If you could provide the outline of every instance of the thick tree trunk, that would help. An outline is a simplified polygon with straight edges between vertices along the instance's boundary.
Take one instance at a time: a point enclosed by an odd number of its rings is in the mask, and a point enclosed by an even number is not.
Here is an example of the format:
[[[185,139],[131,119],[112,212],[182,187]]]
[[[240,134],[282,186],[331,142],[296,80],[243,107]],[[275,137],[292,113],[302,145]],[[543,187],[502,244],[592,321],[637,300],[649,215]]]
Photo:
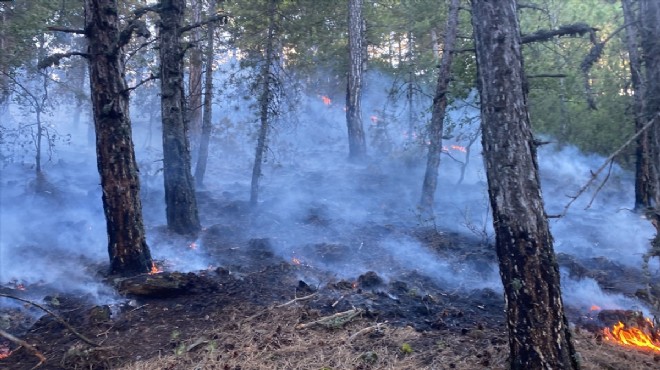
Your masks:
[[[162,131],[163,135],[163,167],[165,191],[167,224],[169,229],[180,234],[195,234],[201,229],[191,169],[191,158],[185,118],[185,111],[183,82],[183,51],[181,45],[180,30],[187,0],[162,0],[159,13],[161,18],[159,41],[160,51]]]
[[[639,47],[639,39],[638,24],[635,22],[640,19],[638,15],[633,9],[632,0],[621,0],[623,10],[624,20],[626,24],[626,47],[628,51],[632,86],[634,91],[633,98],[633,113],[636,131],[640,130],[646,121],[644,114],[644,101],[645,91],[644,81],[642,75],[642,67]],[[653,188],[653,177],[651,165],[650,144],[650,134],[646,131],[637,139],[636,156],[635,199],[635,210],[641,210],[653,206],[654,193]]]
[[[207,164],[211,131],[212,131],[212,115],[213,93],[213,74],[214,44],[214,33],[215,27],[214,23],[207,24],[207,44],[205,52],[205,58],[206,60],[205,73],[204,96],[202,130],[200,140],[199,151],[195,173],[196,186],[203,186],[204,178]],[[209,5],[210,13],[215,9],[216,4],[216,0],[211,0]]]
[[[266,149],[266,142],[270,125],[269,118],[269,108],[271,104],[272,96],[272,65],[275,59],[274,46],[275,17],[276,13],[276,0],[269,0],[268,7],[268,26],[266,44],[266,53],[264,62],[261,73],[261,85],[262,91],[259,99],[260,111],[260,127],[257,142],[251,182],[251,187],[250,202],[252,206],[256,206],[258,202],[259,184],[264,153]]]
[[[458,23],[458,12],[460,0],[451,0],[445,32],[444,47],[444,51],[442,54],[434,99],[433,100],[431,120],[428,129],[428,133],[430,141],[427,158],[427,163],[421,196],[420,207],[423,217],[434,217],[434,212],[433,207],[434,197],[437,186],[438,171],[442,149],[442,140],[443,126],[447,104],[447,91],[451,77],[451,67],[453,56],[452,51],[455,45]]]
[[[346,100],[346,115],[349,145],[349,158],[354,159],[363,159],[366,155],[366,140],[362,122],[361,101],[363,80],[364,60],[364,51],[363,16],[363,0],[348,0],[348,41],[349,67]]]
[[[192,151],[197,156],[198,151],[203,122],[202,121],[202,52],[199,46],[202,33],[200,28],[193,29],[193,43],[194,47],[190,49],[189,85],[188,113],[189,131],[189,135]],[[193,23],[198,23],[202,21],[202,1],[196,1],[193,8]]]
[[[519,29],[515,0],[501,0],[496,2],[484,0],[472,0],[472,21],[474,29],[478,72],[478,83],[481,99],[482,140],[496,239],[496,248],[505,295],[510,347],[510,368],[518,370],[537,369],[579,369],[578,364],[562,302],[559,271],[541,195],[536,155],[527,108]]]
[[[150,252],[146,242],[141,210],[140,186],[132,139],[127,86],[124,77],[124,65],[120,48],[116,47],[119,37],[117,0],[85,0],[86,20],[86,34],[88,42],[91,93],[96,133],[97,162],[101,181],[103,206],[106,218],[111,272],[126,275],[150,271],[152,264]]]

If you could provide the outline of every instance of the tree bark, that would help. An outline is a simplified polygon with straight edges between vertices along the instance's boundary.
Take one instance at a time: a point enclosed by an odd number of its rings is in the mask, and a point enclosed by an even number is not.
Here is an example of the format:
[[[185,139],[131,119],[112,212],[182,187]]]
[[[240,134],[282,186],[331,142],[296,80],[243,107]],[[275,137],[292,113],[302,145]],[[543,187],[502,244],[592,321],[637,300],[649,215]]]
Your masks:
[[[200,140],[199,151],[195,173],[196,186],[203,186],[204,178],[207,164],[211,131],[212,131],[212,114],[213,92],[213,74],[214,40],[215,23],[209,23],[207,26],[207,43],[205,53],[206,64],[205,69],[204,97],[203,108],[203,115],[202,128]],[[216,0],[211,0],[209,4],[210,13],[215,10]]]
[[[366,155],[366,140],[362,122],[361,101],[363,80],[364,60],[364,54],[363,50],[365,46],[363,30],[363,0],[348,0],[348,43],[349,65],[346,100],[346,115],[349,145],[349,158],[356,160],[363,159]]]
[[[163,166],[166,206],[166,212],[168,228],[174,232],[181,234],[195,234],[201,229],[193,180],[191,170],[191,159],[185,114],[183,79],[183,54],[180,31],[186,4],[186,0],[161,0],[159,13],[161,18],[159,39],[160,61],[161,101],[163,144]]]
[[[640,52],[638,25],[639,16],[633,9],[632,0],[621,0],[626,27],[625,42],[629,57],[632,87],[634,92],[633,97],[633,113],[635,126],[635,130],[639,131],[646,121],[644,117],[644,104],[645,88],[642,73],[642,66]],[[654,193],[653,188],[653,178],[651,165],[650,146],[650,135],[646,130],[637,140],[637,145],[635,154],[636,160],[635,193],[635,210],[641,210],[653,206]]]
[[[97,160],[98,168],[101,179],[103,205],[106,221],[111,272],[126,275],[150,271],[152,264],[150,252],[146,242],[142,216],[139,180],[133,145],[129,109],[129,98],[124,77],[124,64],[121,53],[121,48],[115,48],[119,36],[117,0],[85,0],[86,20],[86,36],[88,41],[90,81],[96,136]]]
[[[197,155],[198,151],[203,122],[202,121],[202,52],[199,46],[202,33],[201,29],[198,27],[193,30],[193,46],[190,51],[189,84],[188,114],[189,130],[189,138],[192,148],[191,152]],[[193,25],[202,21],[202,1],[199,0],[194,3],[193,12]]]
[[[432,218],[434,215],[433,205],[435,193],[437,186],[438,171],[442,149],[442,136],[444,125],[443,126],[447,104],[447,91],[451,77],[451,67],[453,56],[452,51],[455,47],[458,23],[458,13],[460,0],[451,0],[449,8],[447,23],[445,31],[444,50],[442,54],[434,99],[433,99],[431,120],[428,129],[428,133],[430,142],[428,151],[425,175],[422,188],[422,192],[420,204],[420,210],[423,216]]]
[[[266,149],[266,142],[270,125],[269,118],[269,110],[272,98],[272,65],[275,58],[274,45],[276,14],[276,0],[269,0],[268,5],[268,24],[266,44],[266,54],[261,73],[261,92],[259,100],[260,112],[260,127],[257,142],[251,182],[251,189],[250,202],[253,207],[257,205],[259,192],[259,184],[264,153]]]
[[[650,160],[651,176],[649,185],[653,192],[653,205],[657,208],[660,203],[660,125],[657,113],[660,112],[660,3],[653,0],[640,0],[641,28],[641,43],[646,74],[644,93],[644,106],[645,116],[644,122],[652,118],[655,122],[649,133],[648,143],[649,142],[648,152]],[[660,236],[656,236],[656,241],[660,243]]]
[[[496,248],[505,295],[510,348],[510,368],[519,370],[528,369],[575,369],[579,368],[563,306],[560,288],[560,275],[541,195],[535,146],[533,140],[527,106],[521,50],[520,30],[516,16],[516,0],[501,0],[496,2],[485,0],[472,0],[472,22],[474,28],[479,88],[481,100],[482,140],[496,240]]]

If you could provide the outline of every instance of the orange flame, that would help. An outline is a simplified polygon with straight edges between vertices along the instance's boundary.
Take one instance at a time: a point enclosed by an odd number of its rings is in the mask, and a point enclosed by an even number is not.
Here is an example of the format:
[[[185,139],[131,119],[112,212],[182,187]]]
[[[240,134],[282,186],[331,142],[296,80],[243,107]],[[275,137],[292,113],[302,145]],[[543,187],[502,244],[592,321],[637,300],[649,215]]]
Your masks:
[[[16,285],[16,289],[18,290],[25,291],[26,289],[25,285],[21,283],[20,283]]]
[[[292,257],[292,263],[296,265],[301,265],[301,261],[297,258],[296,257]]]
[[[463,153],[467,152],[466,148],[462,146],[456,145],[451,145],[451,149],[463,152],[465,152]]]
[[[149,274],[154,274],[161,273],[163,270],[157,266],[155,262],[152,262],[151,271],[150,270]]]
[[[590,311],[600,311],[601,309],[602,308],[596,305],[592,305],[590,308]]]
[[[8,357],[11,356],[12,352],[6,345],[2,345],[1,347],[0,345],[0,360]]]
[[[322,98],[320,99],[322,99],[324,104],[326,105],[330,105],[332,102],[332,100],[328,97],[324,95],[320,97]]]
[[[618,324],[614,325],[612,329],[606,328],[603,331],[606,339],[623,345],[645,349],[650,349],[654,351],[660,352],[660,342],[651,338],[648,334],[641,330],[633,327],[629,328],[625,328],[625,324],[618,322]],[[651,321],[647,319],[650,328],[653,328]]]

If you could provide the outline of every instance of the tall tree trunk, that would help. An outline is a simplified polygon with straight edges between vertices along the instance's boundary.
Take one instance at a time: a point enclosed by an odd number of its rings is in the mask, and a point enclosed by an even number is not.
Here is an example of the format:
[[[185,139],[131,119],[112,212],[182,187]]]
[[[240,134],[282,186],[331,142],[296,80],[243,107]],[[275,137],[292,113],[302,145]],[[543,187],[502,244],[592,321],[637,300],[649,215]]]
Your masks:
[[[363,80],[364,62],[364,56],[363,11],[363,0],[348,0],[348,41],[349,67],[346,100],[346,115],[349,145],[349,158],[354,159],[363,159],[366,155],[366,140],[362,122],[361,101]]]
[[[146,242],[142,216],[139,180],[133,145],[129,109],[129,98],[124,77],[124,64],[120,48],[116,46],[119,37],[117,0],[85,0],[86,25],[85,29],[88,42],[91,93],[94,117],[98,168],[101,179],[103,206],[106,218],[111,273],[126,274],[150,272],[152,264],[150,252]]]
[[[645,90],[644,81],[642,75],[642,66],[639,48],[638,15],[633,9],[632,0],[621,0],[626,28],[626,47],[628,51],[632,86],[634,92],[633,97],[633,111],[635,127],[636,132],[640,130],[646,121],[644,117],[644,100]],[[637,139],[636,156],[635,199],[635,210],[641,210],[653,206],[653,199],[654,195],[653,186],[653,177],[651,165],[650,146],[650,134],[646,131]]]
[[[202,34],[200,27],[193,29],[193,46],[190,51],[189,84],[188,114],[189,130],[189,135],[191,146],[191,152],[197,157],[203,122],[202,120],[202,51],[199,46]],[[193,23],[197,23],[202,21],[202,0],[194,1],[193,14]]]
[[[438,171],[442,149],[442,136],[447,104],[447,91],[451,77],[451,67],[458,25],[458,13],[460,0],[451,0],[449,8],[447,23],[445,31],[444,48],[441,59],[436,88],[435,95],[433,100],[431,120],[428,129],[428,133],[430,142],[428,151],[425,175],[422,188],[422,192],[420,204],[420,210],[425,218],[434,216],[433,204],[437,183]]]
[[[260,128],[257,141],[256,150],[251,182],[251,189],[250,202],[252,206],[256,206],[258,202],[259,184],[264,153],[266,149],[266,144],[269,128],[269,110],[272,98],[272,72],[272,65],[275,59],[274,46],[276,19],[276,0],[269,0],[268,7],[268,26],[266,44],[266,51],[265,60],[262,69],[260,79],[262,91],[259,99],[260,113]]]
[[[656,1],[640,1],[640,17],[635,17],[630,0],[622,0],[625,22],[628,24],[626,38],[630,59],[631,79],[635,93],[634,98],[635,126],[638,131],[650,118],[656,121],[651,129],[641,135],[637,142],[636,154],[637,160],[636,168],[635,199],[635,207],[657,207],[660,203],[660,125],[656,114],[660,111],[660,59],[660,24],[660,4]],[[638,53],[637,45],[638,29],[636,25],[630,23],[640,19],[641,43],[643,55],[643,63],[646,69],[646,79],[641,74],[642,57]],[[660,243],[660,237],[656,236],[656,241]]]
[[[191,157],[185,117],[183,66],[183,54],[180,30],[187,0],[161,0],[160,12],[160,33],[159,37],[160,57],[161,105],[164,161],[163,166],[166,206],[166,212],[168,228],[173,231],[180,234],[195,234],[201,229],[193,180],[191,170]]]
[[[654,122],[648,134],[648,153],[650,158],[651,180],[649,185],[653,193],[653,201],[654,211],[649,215],[656,230],[656,235],[652,241],[651,248],[643,257],[644,261],[643,268],[648,277],[648,263],[651,257],[660,257],[660,120],[658,116],[660,112],[660,2],[653,0],[640,0],[641,28],[641,44],[646,75],[645,81],[644,100],[645,121],[652,119]]]
[[[204,98],[203,107],[203,113],[202,130],[200,139],[199,152],[195,173],[195,179],[197,187],[203,185],[208,159],[210,137],[212,129],[212,115],[213,93],[213,71],[214,49],[214,38],[215,24],[210,22],[207,26],[207,44],[205,52],[206,65],[205,70]],[[210,13],[215,10],[216,4],[216,0],[211,0],[209,5]]]
[[[510,368],[518,370],[537,369],[579,369],[578,364],[563,306],[560,288],[560,275],[541,195],[538,168],[528,112],[520,40],[520,31],[516,14],[516,0],[472,0],[472,14],[477,60],[478,82],[481,100],[482,140],[496,240],[496,248],[505,295],[510,348]]]

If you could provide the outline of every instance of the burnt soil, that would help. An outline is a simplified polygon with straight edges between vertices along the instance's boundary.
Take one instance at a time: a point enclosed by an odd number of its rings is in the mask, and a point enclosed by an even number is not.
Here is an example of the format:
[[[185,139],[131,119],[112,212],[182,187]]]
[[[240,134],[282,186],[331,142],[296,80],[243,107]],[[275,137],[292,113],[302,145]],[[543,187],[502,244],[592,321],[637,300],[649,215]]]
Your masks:
[[[215,198],[207,193],[200,193],[200,208],[206,227],[197,241],[196,250],[190,251],[191,239],[169,234],[161,226],[147,231],[158,236],[152,245],[167,240],[170,244],[181,245],[182,253],[202,253],[211,263],[206,270],[188,273],[178,273],[169,269],[167,261],[156,261],[165,271],[137,282],[178,281],[174,286],[134,294],[125,291],[116,304],[95,306],[85,294],[58,293],[50,287],[41,285],[25,286],[25,292],[12,285],[0,288],[0,293],[22,296],[27,292],[42,291],[45,298],[42,304],[72,325],[80,333],[100,345],[92,348],[50,315],[43,315],[35,322],[30,321],[23,310],[4,310],[2,314],[6,329],[34,347],[48,359],[39,369],[442,369],[502,369],[506,367],[508,348],[502,293],[487,288],[472,289],[468,286],[449,286],[379,255],[374,246],[385,237],[399,236],[416,239],[440,257],[451,256],[458,269],[462,264],[489,275],[496,258],[493,249],[476,238],[429,228],[377,223],[356,226],[353,232],[363,240],[357,254],[347,249],[348,242],[330,242],[324,236],[306,246],[307,254],[284,256],[272,247],[284,237],[258,237],[242,230],[253,230],[278,216],[252,213],[246,203],[227,196]],[[576,325],[573,332],[586,369],[654,369],[660,367],[660,355],[610,344],[600,334]],[[624,279],[641,279],[636,273],[609,261],[578,261],[567,255],[558,259],[572,274],[591,277],[611,286]],[[0,349],[14,351],[0,362],[1,369],[32,369],[39,361],[30,351],[0,338]],[[319,263],[350,264],[355,257],[366,266],[392,266],[387,276],[368,268],[350,278],[339,278]],[[322,208],[312,208],[298,221],[299,227],[317,231],[330,228]],[[90,263],[85,268],[93,271],[110,286],[127,288],[122,278],[105,275],[106,266]],[[580,308],[568,308],[571,321],[578,324],[588,314]],[[310,323],[342,312],[338,320]]]

